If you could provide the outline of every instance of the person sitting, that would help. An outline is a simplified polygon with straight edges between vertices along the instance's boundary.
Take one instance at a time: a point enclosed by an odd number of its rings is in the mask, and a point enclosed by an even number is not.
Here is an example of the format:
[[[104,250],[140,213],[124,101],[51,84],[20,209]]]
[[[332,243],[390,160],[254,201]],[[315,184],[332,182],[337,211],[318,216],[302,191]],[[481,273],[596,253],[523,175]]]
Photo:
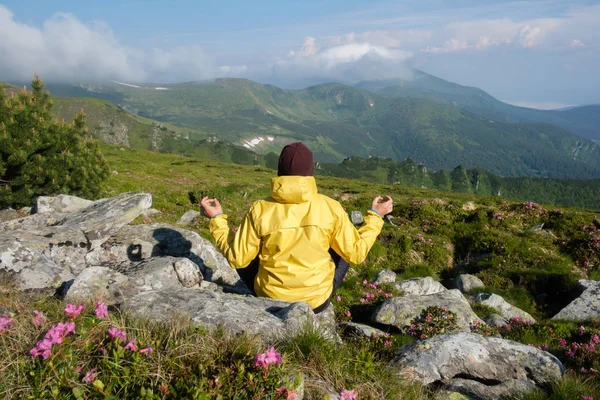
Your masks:
[[[271,196],[253,203],[235,235],[231,235],[226,216],[218,199],[203,197],[200,203],[205,213],[210,219],[209,228],[219,250],[257,296],[292,302],[306,301],[317,314],[327,307],[349,268],[349,263],[358,264],[363,262],[384,225],[383,217],[393,211],[393,203],[391,197],[376,197],[365,217],[365,224],[357,231],[339,202],[319,193],[314,176],[313,154],[304,144],[297,142],[284,147],[279,158],[278,177],[271,179]]]

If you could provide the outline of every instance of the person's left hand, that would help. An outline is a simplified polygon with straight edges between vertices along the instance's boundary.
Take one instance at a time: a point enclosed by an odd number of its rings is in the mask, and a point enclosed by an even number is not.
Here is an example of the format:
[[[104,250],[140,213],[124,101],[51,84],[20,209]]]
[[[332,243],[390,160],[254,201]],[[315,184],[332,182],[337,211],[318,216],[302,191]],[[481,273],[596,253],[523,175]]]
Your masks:
[[[205,215],[212,219],[215,216],[223,213],[223,211],[219,201],[216,199],[211,199],[206,196],[202,198],[200,203],[203,209]]]

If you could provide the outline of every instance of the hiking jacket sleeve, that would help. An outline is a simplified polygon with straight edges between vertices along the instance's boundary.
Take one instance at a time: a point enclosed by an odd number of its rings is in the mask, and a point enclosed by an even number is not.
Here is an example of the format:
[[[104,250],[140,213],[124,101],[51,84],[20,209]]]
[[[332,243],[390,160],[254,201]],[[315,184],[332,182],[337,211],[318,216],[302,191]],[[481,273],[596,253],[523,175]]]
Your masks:
[[[258,255],[260,248],[260,239],[255,229],[252,219],[252,215],[249,211],[243,221],[238,231],[233,235],[230,234],[227,218],[225,214],[220,215],[211,219],[209,226],[210,232],[215,240],[218,250],[225,256],[231,267],[237,269],[246,267]]]
[[[368,254],[383,226],[384,222],[379,215],[372,211],[368,211],[365,217],[365,223],[361,228],[357,230],[352,223],[343,209],[340,204],[340,212],[336,213],[338,217],[336,225],[334,229],[331,245],[334,251],[340,255],[346,261],[353,264],[359,264],[363,262]]]

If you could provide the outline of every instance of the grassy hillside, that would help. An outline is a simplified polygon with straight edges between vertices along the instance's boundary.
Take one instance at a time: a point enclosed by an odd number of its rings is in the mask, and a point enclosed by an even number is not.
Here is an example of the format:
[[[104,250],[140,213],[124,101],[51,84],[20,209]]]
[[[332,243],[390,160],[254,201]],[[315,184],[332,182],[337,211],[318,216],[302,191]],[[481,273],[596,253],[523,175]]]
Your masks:
[[[277,151],[287,142],[299,140],[305,142],[315,153],[317,160],[324,162],[336,162],[353,155],[364,157],[379,156],[401,160],[408,156],[428,164],[433,168],[452,169],[461,164],[468,168],[484,168],[501,175],[521,175],[566,178],[591,178],[600,176],[600,146],[550,125],[534,124],[501,123],[446,105],[427,100],[393,99],[363,90],[340,84],[324,84],[302,90],[291,91],[242,79],[219,79],[210,81],[161,86],[133,87],[116,84],[73,87],[48,85],[50,92],[59,95],[98,97],[115,102],[134,114],[171,124],[201,131],[261,153]]]
[[[366,210],[374,196],[389,193],[394,199],[393,225],[387,223],[364,264],[352,267],[334,305],[338,320],[362,321],[366,311],[383,301],[378,295],[364,303],[364,292],[370,290],[362,282],[372,280],[378,271],[386,268],[395,271],[401,278],[432,276],[448,284],[460,273],[469,272],[481,278],[489,291],[502,295],[506,300],[532,314],[540,322],[531,326],[512,321],[508,329],[486,333],[537,346],[545,346],[562,360],[568,370],[565,378],[546,389],[524,396],[523,400],[580,398],[584,396],[600,397],[597,375],[589,368],[600,369],[600,359],[596,352],[580,357],[568,357],[571,342],[581,341],[581,325],[586,335],[599,331],[597,321],[579,324],[551,321],[547,319],[578,295],[575,283],[581,277],[600,279],[600,253],[591,246],[600,234],[600,221],[593,213],[574,209],[556,209],[533,203],[520,203],[462,193],[447,194],[436,191],[318,176],[319,191],[340,201],[347,211]],[[390,329],[390,338],[347,340],[342,347],[325,342],[309,331],[293,339],[272,344],[283,354],[283,365],[265,372],[253,367],[254,355],[265,350],[264,345],[245,337],[228,338],[221,333],[210,334],[179,319],[165,325],[149,324],[112,309],[107,320],[95,319],[91,303],[77,321],[77,335],[66,339],[49,361],[33,361],[27,352],[40,336],[40,330],[30,322],[33,309],[43,311],[52,323],[64,317],[64,304],[55,298],[32,294],[20,296],[3,289],[0,293],[0,305],[17,310],[14,325],[0,336],[0,395],[11,398],[83,398],[190,398],[240,398],[249,392],[258,393],[256,398],[286,398],[275,391],[286,377],[302,372],[307,377],[305,398],[317,399],[324,383],[337,391],[353,389],[360,399],[434,399],[430,392],[393,374],[386,366],[401,345],[416,340],[413,336]],[[251,203],[267,195],[273,171],[258,167],[240,166],[104,145],[103,151],[115,173],[103,186],[103,195],[110,196],[129,190],[153,192],[153,207],[162,212],[151,219],[140,217],[134,223],[175,222],[187,210],[199,207],[191,202],[189,192],[214,196],[220,199],[229,217],[230,226],[238,226]],[[119,344],[106,344],[107,353],[95,351],[98,339],[104,337],[107,327],[118,327],[137,337],[140,345],[153,347],[153,353],[129,355]],[[191,228],[208,238],[208,220],[200,219]],[[81,381],[87,371],[94,371],[97,382]],[[481,317],[496,311],[485,307],[474,308]],[[531,228],[544,222],[544,229]],[[568,348],[560,347],[564,339]]]
[[[539,123],[549,123],[566,129],[580,136],[594,140],[600,140],[600,129],[597,122],[600,117],[599,106],[591,106],[577,112],[546,111],[514,106],[500,101],[480,89],[461,85],[447,81],[415,69],[411,80],[399,79],[359,82],[356,87],[394,98],[419,98],[449,104],[496,121]]]

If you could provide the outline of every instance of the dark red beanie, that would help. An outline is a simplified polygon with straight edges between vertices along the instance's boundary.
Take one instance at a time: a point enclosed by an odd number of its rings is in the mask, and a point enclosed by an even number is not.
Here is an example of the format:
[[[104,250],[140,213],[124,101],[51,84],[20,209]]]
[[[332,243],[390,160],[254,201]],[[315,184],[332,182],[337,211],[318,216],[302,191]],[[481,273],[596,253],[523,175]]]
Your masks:
[[[295,142],[284,147],[279,157],[278,170],[278,176],[288,176],[292,175],[303,176],[314,176],[314,171],[313,154],[305,145],[300,142]]]

